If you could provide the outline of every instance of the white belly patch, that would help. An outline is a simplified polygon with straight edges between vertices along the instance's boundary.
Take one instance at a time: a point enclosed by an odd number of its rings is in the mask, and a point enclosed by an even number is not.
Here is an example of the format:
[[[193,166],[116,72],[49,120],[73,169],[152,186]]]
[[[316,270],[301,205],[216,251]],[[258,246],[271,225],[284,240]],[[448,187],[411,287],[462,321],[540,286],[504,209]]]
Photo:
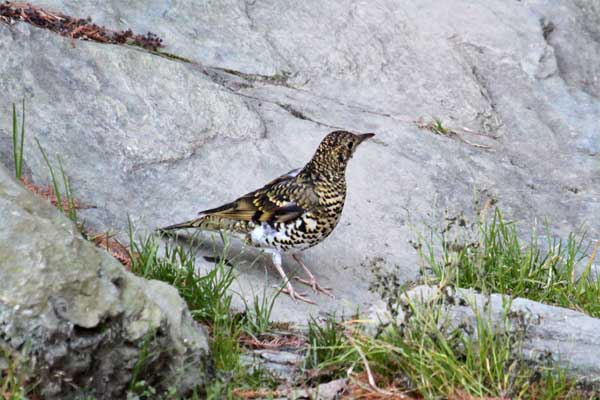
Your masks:
[[[261,224],[256,226],[250,233],[252,244],[258,247],[274,247],[273,244],[276,237],[281,239],[285,238],[285,234],[276,230],[271,226],[263,221]]]

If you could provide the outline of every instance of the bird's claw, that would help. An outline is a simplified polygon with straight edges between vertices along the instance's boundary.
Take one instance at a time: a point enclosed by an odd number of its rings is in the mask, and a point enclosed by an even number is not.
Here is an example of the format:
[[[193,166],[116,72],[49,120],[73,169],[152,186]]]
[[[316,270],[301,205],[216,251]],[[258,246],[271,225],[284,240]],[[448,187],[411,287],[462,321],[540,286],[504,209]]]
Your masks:
[[[332,289],[331,287],[323,287],[313,278],[307,280],[299,277],[295,277],[295,279],[301,283],[311,287],[315,292],[320,292],[334,299],[334,295],[331,293]]]
[[[298,300],[314,305],[316,304],[315,302],[308,298],[306,292],[298,292],[296,291],[292,288],[284,288],[280,291],[290,296],[295,303],[298,303]]]

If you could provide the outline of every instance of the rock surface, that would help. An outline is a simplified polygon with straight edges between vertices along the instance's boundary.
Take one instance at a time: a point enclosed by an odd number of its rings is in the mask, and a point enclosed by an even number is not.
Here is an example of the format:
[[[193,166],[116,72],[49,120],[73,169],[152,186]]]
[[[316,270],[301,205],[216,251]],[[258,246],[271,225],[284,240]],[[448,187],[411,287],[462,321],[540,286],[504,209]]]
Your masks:
[[[416,254],[407,241],[415,237],[413,223],[445,208],[458,211],[471,208],[474,193],[496,199],[509,218],[551,220],[554,234],[563,235],[585,223],[592,238],[600,238],[600,220],[589,217],[600,214],[600,69],[600,11],[596,0],[460,1],[318,1],[204,2],[38,0],[35,4],[76,16],[90,17],[109,28],[158,33],[165,41],[165,51],[190,60],[156,56],[137,49],[72,40],[20,23],[10,26],[0,23],[0,93],[0,116],[10,116],[10,104],[26,96],[28,124],[25,159],[37,182],[47,180],[47,170],[33,140],[36,136],[51,155],[60,153],[78,198],[99,208],[80,213],[98,230],[125,230],[128,214],[142,232],[192,217],[200,210],[224,203],[307,161],[323,136],[333,129],[376,132],[378,137],[358,151],[348,171],[349,194],[341,223],[329,239],[304,255],[323,285],[335,287],[336,300],[317,296],[318,306],[296,305],[284,297],[278,299],[273,319],[304,322],[309,314],[330,311],[351,313],[369,307],[377,298],[368,291],[371,264],[399,265],[405,280],[417,275]],[[251,266],[257,252],[249,252],[240,268],[239,290],[248,297],[279,281],[267,257]],[[437,117],[460,135],[437,135],[414,122]],[[10,153],[8,123],[0,127],[0,153]],[[295,266],[287,257],[288,272]],[[466,142],[490,146],[482,149]]]
[[[25,190],[4,167],[0,166],[0,277],[0,349],[27,354],[40,379],[39,388],[46,399],[63,399],[90,393],[98,399],[123,398],[135,368],[139,369],[137,380],[149,379],[148,384],[165,389],[171,387],[185,393],[210,378],[206,330],[193,321],[186,305],[175,289],[160,281],[146,281],[129,273],[107,253],[98,249],[82,237],[73,223],[60,213],[48,202]],[[145,361],[140,361],[142,351],[148,351]]]
[[[499,331],[523,329],[525,333],[522,349],[525,359],[536,361],[550,357],[585,382],[598,385],[600,381],[600,319],[593,318],[583,313],[559,307],[548,305],[522,298],[514,298],[509,308],[505,307],[506,299],[500,294],[484,295],[465,289],[456,289],[450,294],[446,292],[442,293],[436,288],[422,285],[409,290],[403,298],[403,302],[411,302],[415,304],[444,301],[444,320],[452,327],[470,327],[462,329],[476,332],[477,315],[475,311]],[[371,320],[384,323],[392,320],[384,305],[380,304],[371,309]],[[401,309],[395,319],[399,325],[411,317]]]
[[[280,381],[290,384],[298,377],[304,358],[302,354],[281,350],[254,350],[243,354],[243,364],[252,369],[258,367],[262,368]]]
[[[291,392],[284,399],[299,400],[305,399],[326,400],[333,400],[340,399],[348,383],[348,379],[337,379],[317,386],[316,388],[304,389],[299,389]],[[283,400],[284,398],[281,398],[277,400]]]

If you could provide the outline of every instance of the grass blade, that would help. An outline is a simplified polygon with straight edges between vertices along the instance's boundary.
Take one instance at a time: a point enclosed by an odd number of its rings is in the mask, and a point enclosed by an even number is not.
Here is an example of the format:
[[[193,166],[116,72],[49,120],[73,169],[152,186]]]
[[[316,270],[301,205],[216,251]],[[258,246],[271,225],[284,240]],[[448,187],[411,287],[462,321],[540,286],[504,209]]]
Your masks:
[[[18,162],[16,166],[16,172],[17,178],[21,178],[22,171],[23,153],[24,144],[25,126],[25,100],[23,97],[22,104],[22,111],[21,126],[21,130],[19,152]]]
[[[58,155],[57,159],[63,182],[63,186],[65,190],[65,194],[67,198],[68,208],[68,214],[69,218],[73,221],[77,221],[77,213],[73,196],[69,180],[64,171],[61,159]]]
[[[22,105],[21,130],[19,135],[19,129],[16,108],[15,104],[12,105],[12,131],[13,151],[13,155],[15,170],[15,175],[17,179],[21,179],[22,173],[23,152],[24,146],[25,124],[25,101],[23,98]]]
[[[17,143],[17,134],[18,130],[17,121],[16,108],[14,104],[12,106],[12,128],[13,150],[13,155],[15,166],[15,173],[17,178],[19,178],[18,169]]]
[[[60,210],[64,212],[63,205],[61,197],[57,179],[53,168],[47,156],[47,155],[38,139],[36,138],[36,142],[50,172],[52,180],[54,190],[57,201],[57,205]]]

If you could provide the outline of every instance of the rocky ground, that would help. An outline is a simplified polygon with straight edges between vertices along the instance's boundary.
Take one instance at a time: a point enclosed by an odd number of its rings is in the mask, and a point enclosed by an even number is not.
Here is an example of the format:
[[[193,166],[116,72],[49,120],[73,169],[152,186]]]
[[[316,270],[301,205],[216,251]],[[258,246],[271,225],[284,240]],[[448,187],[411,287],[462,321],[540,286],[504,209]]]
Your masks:
[[[189,219],[199,211],[228,201],[307,161],[322,138],[335,128],[378,134],[358,151],[348,170],[349,192],[342,220],[331,238],[303,255],[323,285],[334,287],[335,299],[314,295],[317,305],[298,304],[279,296],[272,312],[273,321],[306,324],[310,317],[333,312],[343,315],[376,310],[381,296],[369,290],[376,270],[394,271],[400,284],[417,278],[420,262],[412,244],[421,226],[447,211],[452,215],[473,209],[473,203],[499,205],[508,216],[530,225],[548,219],[550,236],[563,237],[584,225],[592,241],[600,237],[600,145],[600,6],[596,0],[466,1],[340,1],[196,2],[40,0],[34,5],[78,18],[87,18],[114,31],[152,32],[163,41],[158,48],[75,39],[88,30],[61,34],[20,20],[0,17],[0,152],[1,163],[12,170],[11,106],[26,98],[25,174],[40,185],[49,181],[48,170],[35,140],[54,158],[59,154],[78,201],[96,207],[78,211],[79,218],[94,232],[110,231],[126,243],[128,220],[142,237],[162,225]],[[76,330],[65,332],[62,323],[92,329],[109,315],[119,333],[140,319],[152,321],[150,328],[137,328],[135,337],[119,335],[114,342],[133,346],[123,363],[133,360],[146,330],[164,326],[166,344],[185,340],[168,329],[192,329],[185,309],[174,323],[154,290],[179,303],[176,293],[117,271],[118,266],[80,240],[64,218],[47,214],[47,205],[24,198],[2,168],[0,212],[9,227],[3,230],[0,267],[4,273],[2,305],[7,311],[30,298],[32,292],[46,293],[34,302],[48,305],[54,292],[68,304],[83,306],[70,278],[102,298],[82,324],[76,311],[63,318],[56,308],[33,307],[27,323],[39,326],[41,338],[81,334]],[[248,301],[279,282],[268,257],[236,245],[232,251],[238,275],[232,289]],[[213,255],[213,241],[205,236],[206,242],[196,261],[201,273],[214,267],[202,256]],[[143,293],[130,316],[128,303],[112,302],[129,291]],[[67,249],[64,258],[52,259],[48,243]],[[190,343],[178,347],[172,366],[189,349]],[[74,262],[70,275],[53,272],[59,265],[62,271]],[[128,282],[125,289],[115,286],[116,275]],[[286,257],[287,271],[294,272],[294,262]],[[40,281],[25,278],[32,269]],[[84,369],[96,367],[93,361],[86,360]]]

